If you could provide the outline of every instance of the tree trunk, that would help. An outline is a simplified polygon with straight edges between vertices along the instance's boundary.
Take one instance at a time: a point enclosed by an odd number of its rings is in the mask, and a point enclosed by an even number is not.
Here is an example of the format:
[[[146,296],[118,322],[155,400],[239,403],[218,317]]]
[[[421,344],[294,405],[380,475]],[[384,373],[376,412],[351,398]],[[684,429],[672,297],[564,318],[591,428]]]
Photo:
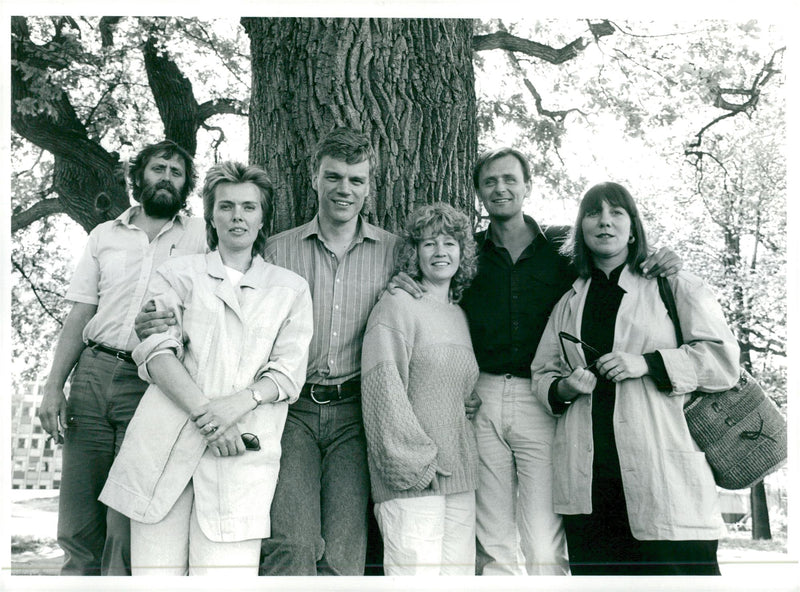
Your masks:
[[[366,133],[380,158],[365,211],[370,221],[392,231],[402,227],[408,214],[418,204],[445,201],[474,216],[470,169],[477,149],[477,131],[472,54],[472,20],[413,19],[346,19],[242,18],[242,23],[251,40],[252,72],[252,97],[250,113],[250,160],[265,167],[277,190],[275,232],[293,227],[312,218],[318,207],[311,184],[309,167],[313,149],[319,138],[336,126],[350,126]]]
[[[763,480],[752,487],[750,495],[752,526],[752,539],[757,540],[767,540],[772,538],[771,533],[768,510],[765,488]]]

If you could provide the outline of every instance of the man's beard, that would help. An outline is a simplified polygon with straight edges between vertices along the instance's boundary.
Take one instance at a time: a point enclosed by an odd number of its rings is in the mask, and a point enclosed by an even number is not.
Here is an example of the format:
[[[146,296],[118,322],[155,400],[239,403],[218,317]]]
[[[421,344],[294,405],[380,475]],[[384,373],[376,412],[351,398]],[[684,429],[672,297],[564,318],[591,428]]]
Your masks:
[[[140,201],[145,213],[149,216],[154,218],[167,219],[171,218],[184,207],[185,202],[175,187],[169,181],[163,180],[155,184],[146,184],[141,188]],[[167,195],[160,191],[162,189],[166,190],[169,194]]]

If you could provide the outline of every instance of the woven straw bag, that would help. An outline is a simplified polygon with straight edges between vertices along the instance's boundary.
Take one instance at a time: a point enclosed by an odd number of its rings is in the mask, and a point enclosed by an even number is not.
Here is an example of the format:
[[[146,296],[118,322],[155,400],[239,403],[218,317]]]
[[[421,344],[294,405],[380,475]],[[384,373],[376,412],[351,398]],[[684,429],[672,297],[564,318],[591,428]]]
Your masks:
[[[787,427],[785,419],[775,404],[746,370],[741,369],[740,381],[732,388],[720,393],[694,393],[684,408],[684,413],[690,433],[700,449],[704,452],[714,474],[716,483],[722,488],[735,490],[749,488],[785,463],[787,456]],[[667,279],[658,277],[659,291],[675,328],[679,346],[684,343],[672,291]]]

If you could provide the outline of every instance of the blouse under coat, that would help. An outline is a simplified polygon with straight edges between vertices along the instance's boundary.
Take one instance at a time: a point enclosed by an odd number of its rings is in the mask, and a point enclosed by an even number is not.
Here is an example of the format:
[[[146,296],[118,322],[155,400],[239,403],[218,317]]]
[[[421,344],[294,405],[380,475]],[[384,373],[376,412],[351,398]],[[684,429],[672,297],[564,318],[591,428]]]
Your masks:
[[[692,391],[716,392],[730,389],[739,379],[739,347],[714,296],[700,279],[683,271],[669,278],[676,302],[685,344],[677,348],[674,326],[659,295],[657,282],[632,273],[626,266],[617,283],[625,291],[616,319],[613,350],[636,354],[659,351],[672,384],[672,391],[660,391],[649,376],[617,382],[613,423],[630,526],[633,536],[640,540],[714,540],[725,534],[714,478],[705,456],[690,436],[682,408]],[[580,396],[559,416],[553,446],[554,484],[554,510],[563,515],[592,513],[591,490],[593,456],[591,396]],[[552,414],[547,395],[553,379],[571,374],[560,348],[558,333],[563,330],[579,338],[584,305],[591,279],[579,278],[557,304],[549,320],[532,365],[534,393]],[[564,342],[572,365],[587,365],[581,346]]]
[[[230,457],[217,457],[207,448],[202,435],[189,416],[154,384],[147,389],[127,430],[126,436],[99,500],[135,520],[153,524],[163,519],[191,478],[199,522],[204,534],[213,541],[238,541],[271,536],[269,514],[279,471],[280,443],[289,403],[295,401],[305,380],[308,348],[312,333],[312,307],[307,281],[292,272],[271,264],[256,255],[237,287],[229,280],[217,250],[206,254],[175,258],[159,267],[149,289],[158,309],[174,312],[177,323],[166,333],[150,336],[133,351],[142,378],[151,382],[146,363],[156,352],[173,349],[200,390],[210,399],[230,395],[265,377],[274,381],[284,401],[260,405],[238,422],[239,431],[257,434],[262,449]]]

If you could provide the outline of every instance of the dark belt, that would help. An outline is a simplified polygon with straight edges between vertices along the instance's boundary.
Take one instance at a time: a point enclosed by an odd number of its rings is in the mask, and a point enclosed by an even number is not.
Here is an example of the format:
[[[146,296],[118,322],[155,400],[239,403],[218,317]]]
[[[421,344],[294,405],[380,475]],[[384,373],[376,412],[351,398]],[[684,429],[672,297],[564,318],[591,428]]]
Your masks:
[[[135,363],[130,352],[123,351],[114,349],[93,341],[91,340],[87,340],[88,346],[91,349],[105,353],[114,357],[119,360],[135,364]]]
[[[360,395],[360,378],[355,378],[338,385],[325,385],[306,383],[301,390],[300,397],[309,399],[320,405],[346,400]]]

